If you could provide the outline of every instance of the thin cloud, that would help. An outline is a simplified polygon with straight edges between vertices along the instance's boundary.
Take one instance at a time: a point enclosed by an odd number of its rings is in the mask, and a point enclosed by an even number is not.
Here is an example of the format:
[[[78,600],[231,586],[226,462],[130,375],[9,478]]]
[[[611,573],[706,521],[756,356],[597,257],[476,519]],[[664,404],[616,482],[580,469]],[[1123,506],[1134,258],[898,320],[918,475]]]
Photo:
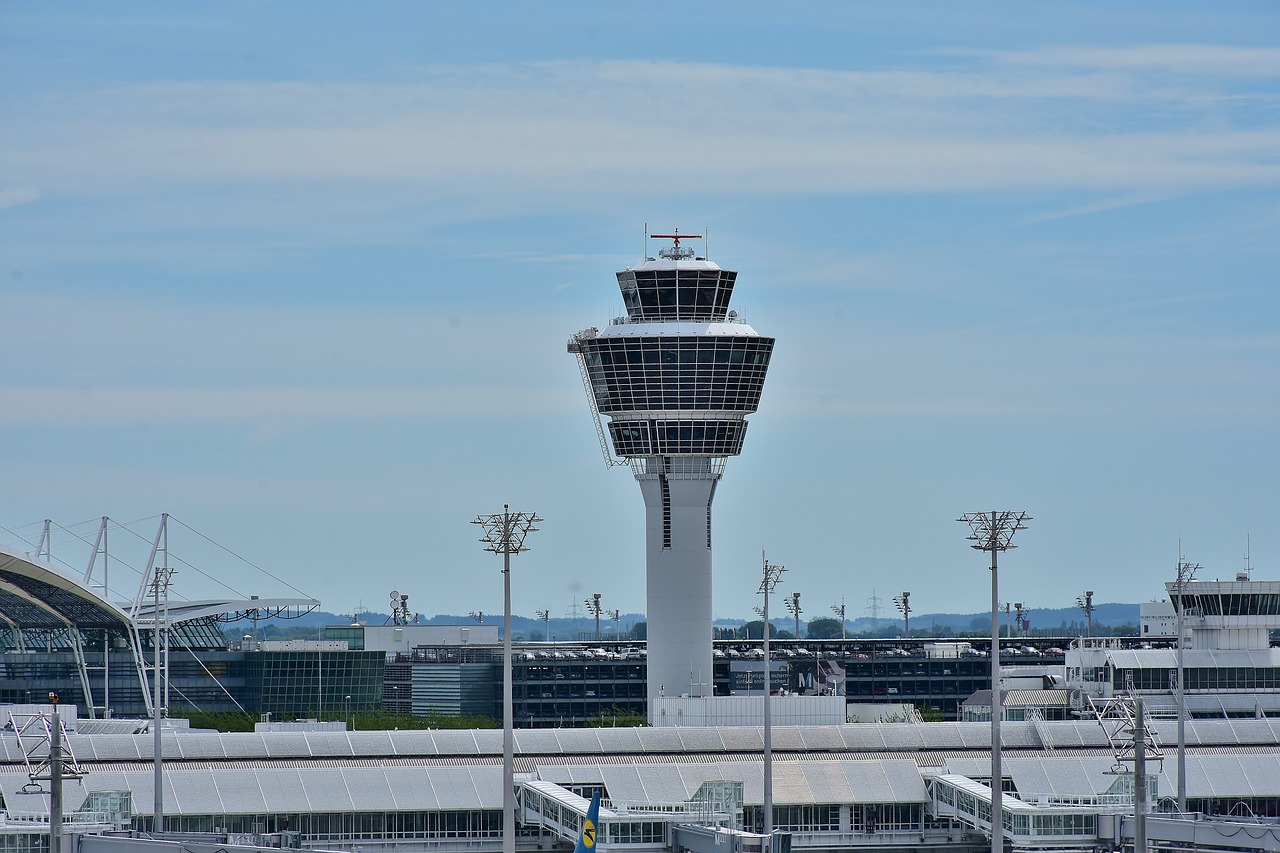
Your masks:
[[[133,425],[141,428],[180,425],[315,423],[318,418],[330,422],[399,419],[466,419],[498,417],[517,406],[525,417],[562,413],[581,401],[566,393],[517,387],[419,390],[408,388],[362,389],[332,388],[246,388],[226,389],[170,388],[9,388],[0,389],[6,404],[0,412],[0,424],[9,427],[44,425],[83,426]]]
[[[558,63],[429,69],[419,84],[372,85],[280,83],[172,84],[103,89],[81,99],[26,105],[7,159],[10,172],[75,192],[112,194],[145,186],[159,193],[234,185],[237,219],[276,199],[272,186],[308,186],[307,220],[360,203],[366,211],[453,205],[462,199],[527,209],[529,197],[552,207],[613,195],[667,195],[683,181],[696,180],[699,192],[734,195],[946,191],[1095,187],[1114,190],[1222,188],[1280,182],[1280,128],[1234,125],[1226,116],[1202,128],[1204,103],[1227,103],[1240,94],[1229,79],[1178,86],[1125,72],[1165,54],[1139,53],[1128,65],[1114,58],[1105,73],[1054,71],[1053,52],[1038,61],[1052,70],[1013,76],[1006,66],[1032,60],[1009,53],[998,70],[847,72],[653,62]],[[661,108],[656,99],[674,79],[703,93],[697,123]],[[636,182],[638,174],[667,174],[669,182]],[[256,218],[279,220],[286,211],[273,207]],[[1133,113],[1146,113],[1147,128],[1138,133]],[[636,134],[635,116],[646,114],[645,133]],[[332,197],[315,197],[318,181]]]
[[[16,187],[0,191],[0,210],[16,207],[34,202],[40,199],[41,195],[40,191],[33,187]]]
[[[1101,47],[1078,45],[1050,46],[1027,51],[950,51],[951,56],[979,56],[996,63],[1024,66],[1132,71],[1152,71],[1184,76],[1214,74],[1223,76],[1272,77],[1280,75],[1280,48],[1256,48],[1206,44],[1147,44],[1115,47]]]

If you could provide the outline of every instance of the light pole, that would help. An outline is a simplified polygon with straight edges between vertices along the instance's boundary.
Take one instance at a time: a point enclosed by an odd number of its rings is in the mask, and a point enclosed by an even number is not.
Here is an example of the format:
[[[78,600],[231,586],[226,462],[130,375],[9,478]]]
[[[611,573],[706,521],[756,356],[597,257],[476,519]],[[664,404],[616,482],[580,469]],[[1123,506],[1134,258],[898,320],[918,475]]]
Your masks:
[[[155,650],[153,716],[153,833],[158,834],[164,832],[164,778],[162,744],[162,717],[167,714],[168,688],[168,612],[169,588],[174,571],[168,564],[169,558],[167,531],[168,514],[164,512],[153,553],[158,549],[163,551],[163,565],[155,568],[153,583],[154,604],[153,619],[155,630]]]
[[[347,724],[349,729],[353,729],[350,707],[351,696],[349,694],[344,696],[344,713],[346,717]]]
[[[620,609],[614,609],[612,610],[606,610],[605,614],[615,621],[615,641],[621,641],[620,616]]]
[[[1184,599],[1183,592],[1185,584],[1194,579],[1195,572],[1200,568],[1199,564],[1185,562],[1179,552],[1175,590],[1178,640],[1177,645],[1177,670],[1176,674],[1178,711],[1177,730],[1177,756],[1178,774],[1177,793],[1179,813],[1186,813],[1185,737],[1185,700],[1183,650],[1185,645],[1184,624]]]
[[[600,618],[603,611],[601,603],[601,594],[595,592],[592,597],[584,600],[586,606],[589,613],[593,614],[595,621],[595,639],[598,643],[601,639],[600,630]]]
[[[536,617],[544,622],[544,641],[549,642],[551,639],[549,629],[549,609],[539,609],[535,611]]]
[[[1031,519],[1024,511],[993,511],[989,513],[967,513],[957,520],[969,525],[972,534],[967,538],[973,542],[972,549],[991,552],[991,661],[992,707],[991,731],[992,751],[991,853],[1003,853],[1002,777],[1001,773],[1000,724],[1002,709],[1000,686],[1000,646],[997,553],[1017,546],[1011,545],[1011,538],[1017,531],[1025,529],[1024,522]]]
[[[909,591],[904,591],[893,599],[896,607],[902,613],[904,620],[904,638],[909,638],[909,615],[912,609],[909,603],[909,599],[911,594]]]
[[[62,727],[58,709],[59,697],[57,693],[51,691],[48,696],[52,709],[50,724],[50,744],[49,748],[50,780],[49,812],[50,818],[50,853],[63,853],[63,764],[61,734]]]
[[[770,595],[786,570],[784,566],[769,564],[762,548],[762,580],[757,593],[764,595],[763,618],[764,664],[765,676],[764,707],[764,834],[771,839],[773,831],[772,797],[771,714],[771,670],[769,604]]]
[[[800,618],[802,611],[800,603],[801,592],[794,592],[789,596],[783,600],[787,609],[794,617],[795,625],[795,639],[800,640]]]
[[[1087,622],[1087,637],[1092,637],[1092,615],[1095,609],[1092,600],[1093,594],[1093,590],[1086,590],[1082,596],[1078,596],[1076,600],[1076,605],[1084,612]]]
[[[1025,634],[1029,634],[1030,624],[1028,617],[1031,611],[1021,602],[1015,602],[1014,605],[1016,615],[1015,620],[1017,635],[1020,639]]]
[[[504,722],[503,745],[503,853],[515,853],[515,809],[513,755],[513,719],[510,578],[510,556],[528,550],[523,544],[528,533],[536,531],[535,523],[542,521],[534,512],[512,512],[505,503],[502,514],[479,515],[471,522],[481,526],[485,535],[479,540],[487,544],[485,550],[503,555],[504,616],[503,709]]]
[[[838,605],[831,605],[831,611],[840,617],[841,627],[841,640],[847,639],[846,626],[846,618],[845,601],[843,597]]]

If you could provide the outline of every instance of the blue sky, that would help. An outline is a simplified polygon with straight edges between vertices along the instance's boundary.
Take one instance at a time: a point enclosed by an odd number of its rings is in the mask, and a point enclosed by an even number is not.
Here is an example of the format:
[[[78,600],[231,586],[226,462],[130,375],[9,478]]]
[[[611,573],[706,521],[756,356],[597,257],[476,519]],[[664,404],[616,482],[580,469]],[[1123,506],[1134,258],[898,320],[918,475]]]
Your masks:
[[[1260,577],[1279,577],[1280,253],[1280,8],[1273,3],[651,4],[4,3],[0,6],[0,526],[11,545],[47,516],[83,536],[102,514],[125,524],[167,512],[336,611],[382,607],[394,586],[421,612],[502,611],[499,559],[482,551],[469,518],[511,504],[547,519],[514,565],[513,608],[561,615],[594,591],[608,608],[644,609],[643,502],[628,472],[604,467],[567,337],[622,312],[613,272],[641,258],[643,229],[708,232],[711,259],[740,272],[734,307],[778,344],[761,407],[716,496],[715,615],[746,617],[754,604],[761,547],[789,569],[781,591],[801,591],[806,618],[910,589],[916,612],[980,610],[989,603],[988,571],[955,519],[968,510],[1026,509],[1034,518],[1002,565],[1002,599],[1053,608],[1092,588],[1097,602],[1149,600],[1172,574],[1179,549],[1213,578],[1242,569],[1247,540]],[[180,530],[170,546],[203,570],[178,576],[181,594],[281,594],[288,588]],[[131,597],[138,541],[122,534],[115,593]],[[82,568],[88,549],[59,532],[54,555]]]

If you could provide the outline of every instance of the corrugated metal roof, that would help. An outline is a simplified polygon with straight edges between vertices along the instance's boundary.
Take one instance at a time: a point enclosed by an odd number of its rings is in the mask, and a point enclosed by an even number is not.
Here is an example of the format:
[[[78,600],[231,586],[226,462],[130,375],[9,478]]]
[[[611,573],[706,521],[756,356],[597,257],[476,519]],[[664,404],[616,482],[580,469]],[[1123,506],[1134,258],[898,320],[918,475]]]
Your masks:
[[[1066,689],[1041,689],[1031,690],[1017,689],[1008,691],[1002,698],[1002,704],[1006,707],[1047,707],[1064,708],[1069,706],[1071,691]]]
[[[164,749],[169,760],[206,760],[337,759],[455,757],[483,759],[502,755],[501,730],[351,732],[185,733],[164,736]],[[516,730],[515,754],[530,757],[570,754],[599,755],[724,755],[761,750],[763,743],[763,728],[753,726],[706,728],[631,728]],[[773,729],[773,749],[780,753],[806,753],[818,750],[857,754],[891,752],[947,751],[989,748],[990,724],[951,722],[926,724],[894,723],[829,726],[778,726]],[[1272,719],[1190,720],[1186,726],[1188,744],[1255,745],[1280,743],[1280,720]],[[112,734],[70,734],[69,741],[81,763],[150,761],[152,744],[151,735]],[[1054,743],[1092,747],[1106,747],[1105,735],[1093,721],[1048,722]],[[1031,723],[1006,722],[1001,731],[1006,745],[1036,748],[1041,744]],[[22,763],[22,755],[13,737],[0,736],[0,761]],[[1154,724],[1164,743],[1176,739],[1175,720]],[[1056,697],[1064,691],[1010,691],[1009,696],[1026,693]]]

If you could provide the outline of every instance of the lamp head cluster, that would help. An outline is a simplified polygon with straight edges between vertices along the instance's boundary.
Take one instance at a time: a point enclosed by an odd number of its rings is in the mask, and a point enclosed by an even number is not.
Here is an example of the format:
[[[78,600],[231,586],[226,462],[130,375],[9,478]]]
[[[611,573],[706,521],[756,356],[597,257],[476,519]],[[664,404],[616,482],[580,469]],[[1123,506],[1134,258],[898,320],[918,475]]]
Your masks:
[[[909,603],[909,599],[911,594],[909,591],[903,591],[899,596],[895,596],[893,600],[896,607],[904,616],[913,611]]]
[[[781,565],[772,564],[762,555],[762,580],[757,593],[767,595],[771,593],[779,582],[783,573],[786,571],[786,567]]]
[[[588,612],[598,618],[604,611],[601,604],[601,594],[595,593],[593,596],[584,600]]]
[[[1026,529],[1025,522],[1032,519],[1025,511],[993,511],[989,513],[980,512],[964,514],[958,521],[968,524],[972,534],[966,538],[974,542],[971,547],[977,550],[992,552],[1008,550],[1017,546],[1011,544],[1012,536],[1018,531]]]
[[[471,523],[481,525],[485,535],[478,541],[486,543],[485,550],[500,554],[514,554],[529,550],[524,545],[525,536],[539,529],[533,525],[544,520],[532,512],[509,511],[509,506],[504,505],[504,513],[477,516]]]
[[[800,602],[801,592],[794,592],[785,599],[785,605],[789,613],[795,616],[799,616],[803,612]]]

